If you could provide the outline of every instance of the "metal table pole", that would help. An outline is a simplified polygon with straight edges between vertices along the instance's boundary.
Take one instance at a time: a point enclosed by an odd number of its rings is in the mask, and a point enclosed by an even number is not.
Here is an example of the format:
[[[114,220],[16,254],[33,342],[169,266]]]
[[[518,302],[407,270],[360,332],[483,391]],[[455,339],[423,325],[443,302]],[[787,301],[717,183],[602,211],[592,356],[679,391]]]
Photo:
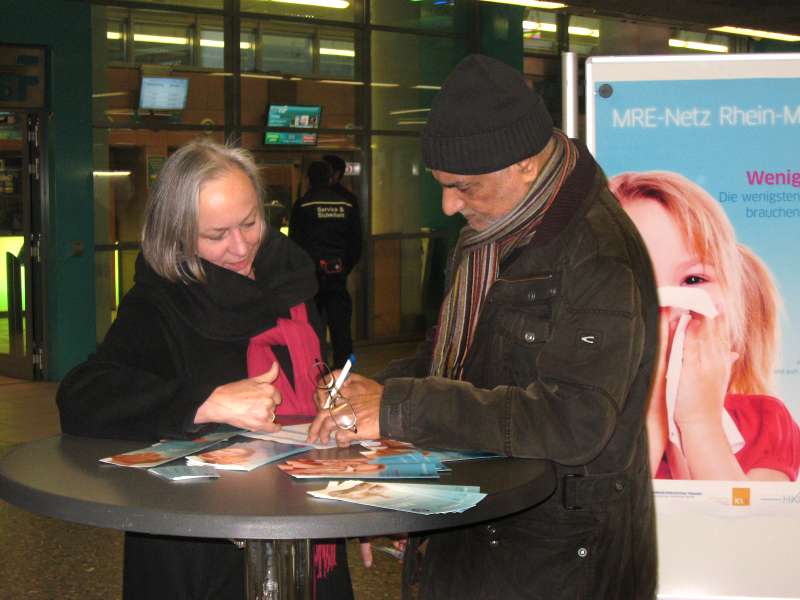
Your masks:
[[[246,554],[246,600],[311,600],[313,591],[313,582],[311,568],[311,544],[309,539],[293,540],[247,540],[243,541]]]

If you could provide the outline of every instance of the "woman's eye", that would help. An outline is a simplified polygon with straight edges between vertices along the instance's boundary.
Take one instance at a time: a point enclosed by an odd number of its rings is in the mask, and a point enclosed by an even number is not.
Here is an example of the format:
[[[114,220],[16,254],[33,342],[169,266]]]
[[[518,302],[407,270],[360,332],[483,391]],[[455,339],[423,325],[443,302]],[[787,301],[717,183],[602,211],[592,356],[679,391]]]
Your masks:
[[[255,219],[254,221],[248,222],[243,224],[243,227],[248,228],[252,228],[256,223]]]

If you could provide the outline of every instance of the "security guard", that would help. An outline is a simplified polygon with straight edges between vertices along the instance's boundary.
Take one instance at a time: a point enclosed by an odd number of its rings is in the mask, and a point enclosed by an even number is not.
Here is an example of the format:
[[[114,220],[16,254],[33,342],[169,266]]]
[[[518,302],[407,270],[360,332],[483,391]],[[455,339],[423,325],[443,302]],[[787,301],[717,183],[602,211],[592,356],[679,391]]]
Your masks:
[[[330,331],[334,368],[340,368],[352,351],[351,321],[352,315],[352,301],[347,290],[346,279],[360,258],[362,249],[362,235],[358,205],[351,199],[331,189],[332,169],[326,162],[316,161],[311,163],[308,169],[309,190],[294,205],[290,219],[290,237],[308,252],[317,266],[319,290],[315,300],[318,309]]]

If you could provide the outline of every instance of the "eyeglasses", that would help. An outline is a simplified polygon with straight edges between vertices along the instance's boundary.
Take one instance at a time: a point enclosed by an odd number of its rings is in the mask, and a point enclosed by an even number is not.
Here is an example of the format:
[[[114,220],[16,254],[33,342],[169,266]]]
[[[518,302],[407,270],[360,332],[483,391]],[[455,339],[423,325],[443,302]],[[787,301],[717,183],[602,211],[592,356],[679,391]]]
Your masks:
[[[327,400],[323,403],[322,408],[327,409],[333,421],[339,429],[352,431],[357,434],[357,416],[350,402],[342,395],[341,391],[336,385],[335,377],[327,364],[321,361],[314,361],[311,370],[311,376],[317,389],[327,393]]]

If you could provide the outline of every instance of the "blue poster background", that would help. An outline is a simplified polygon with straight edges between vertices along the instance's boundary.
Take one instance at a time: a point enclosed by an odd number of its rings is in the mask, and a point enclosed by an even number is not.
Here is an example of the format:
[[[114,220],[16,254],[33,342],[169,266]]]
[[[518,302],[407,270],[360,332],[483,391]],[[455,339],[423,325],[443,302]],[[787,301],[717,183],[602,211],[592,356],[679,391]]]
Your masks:
[[[617,82],[595,81],[596,138],[595,155],[609,177],[625,171],[665,170],[678,172],[699,184],[721,203],[734,226],[739,241],[749,246],[765,261],[777,281],[784,303],[782,319],[782,350],[776,373],[778,394],[800,423],[800,275],[797,247],[800,233],[800,79],[772,78],[749,78],[745,79]],[[767,180],[753,181],[754,173],[780,173],[795,180],[786,185],[768,184]],[[611,94],[604,98],[598,93],[603,85],[610,86]],[[606,96],[609,88],[601,89]]]

